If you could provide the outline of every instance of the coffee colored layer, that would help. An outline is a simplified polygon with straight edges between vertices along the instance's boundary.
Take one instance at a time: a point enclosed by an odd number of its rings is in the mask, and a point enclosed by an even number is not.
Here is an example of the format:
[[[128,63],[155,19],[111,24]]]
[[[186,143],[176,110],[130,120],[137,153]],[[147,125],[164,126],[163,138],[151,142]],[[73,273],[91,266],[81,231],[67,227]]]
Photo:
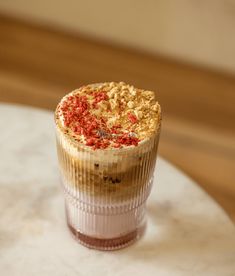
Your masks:
[[[68,149],[64,149],[63,145],[61,145],[59,141],[57,141],[58,149],[58,155],[60,164],[60,168],[65,182],[72,188],[86,193],[87,196],[92,196],[105,197],[108,195],[114,200],[124,200],[137,195],[141,189],[147,189],[154,168],[159,135],[157,135],[155,140],[151,141],[152,145],[148,151],[139,152],[137,148],[132,150],[138,152],[134,155],[132,157],[131,150],[129,156],[120,156],[119,160],[112,162],[107,156],[107,160],[92,161],[92,157],[87,156],[86,152],[82,152],[84,156],[87,160],[81,160],[70,154]],[[129,158],[129,162],[124,162],[125,158]],[[96,152],[97,156],[98,152]]]

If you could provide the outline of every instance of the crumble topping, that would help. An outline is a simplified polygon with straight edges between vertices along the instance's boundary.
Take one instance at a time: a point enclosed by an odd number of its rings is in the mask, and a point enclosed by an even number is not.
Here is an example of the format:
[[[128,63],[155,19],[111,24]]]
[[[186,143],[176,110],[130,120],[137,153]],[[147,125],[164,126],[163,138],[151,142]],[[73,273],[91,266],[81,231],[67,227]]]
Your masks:
[[[106,82],[106,83],[86,85],[70,93],[63,98],[59,104],[56,111],[56,122],[61,124],[64,132],[70,135],[76,140],[94,149],[117,148],[129,146],[137,146],[140,141],[150,138],[160,128],[161,114],[161,110],[160,106],[155,98],[155,92],[136,88],[123,82]]]

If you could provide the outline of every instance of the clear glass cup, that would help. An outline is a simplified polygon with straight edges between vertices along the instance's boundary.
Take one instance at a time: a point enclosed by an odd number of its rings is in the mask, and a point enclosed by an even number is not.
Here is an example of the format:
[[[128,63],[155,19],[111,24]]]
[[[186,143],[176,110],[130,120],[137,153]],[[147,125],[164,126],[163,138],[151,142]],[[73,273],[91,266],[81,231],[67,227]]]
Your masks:
[[[56,120],[56,127],[57,149],[60,169],[64,191],[66,213],[68,226],[75,238],[82,244],[88,247],[103,250],[112,250],[124,247],[132,243],[140,237],[145,227],[146,215],[146,201],[150,193],[153,181],[153,176],[156,160],[160,129],[150,138],[140,142],[137,146],[131,146],[123,148],[101,149],[94,150],[90,147],[75,141],[67,132],[66,134]]]

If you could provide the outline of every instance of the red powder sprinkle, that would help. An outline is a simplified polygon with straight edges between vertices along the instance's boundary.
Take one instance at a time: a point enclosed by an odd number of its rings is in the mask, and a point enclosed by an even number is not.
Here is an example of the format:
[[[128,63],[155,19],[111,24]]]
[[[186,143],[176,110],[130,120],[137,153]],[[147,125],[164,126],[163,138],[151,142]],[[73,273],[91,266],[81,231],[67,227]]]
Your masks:
[[[92,105],[93,110],[94,109],[98,109],[98,106],[96,102],[93,102]]]
[[[108,100],[109,98],[107,94],[105,93],[107,92],[100,91],[98,92],[93,92],[92,94],[94,98],[94,100],[92,104],[92,107],[95,109],[99,108],[98,107],[98,105],[97,104],[102,101],[104,100]]]
[[[111,127],[111,132],[112,134],[116,134],[120,133],[120,130],[121,126],[119,125],[115,125]]]
[[[113,144],[113,147],[116,148],[120,148],[121,146],[121,144],[120,143],[117,143]]]
[[[109,97],[108,96],[106,93],[106,92],[101,91],[99,92],[94,92],[93,94],[94,98],[94,102],[98,103],[99,102],[103,100],[108,100]]]
[[[99,149],[104,149],[110,146],[111,142],[113,148],[119,148],[123,146],[123,145],[128,146],[132,145],[137,146],[139,141],[138,138],[130,136],[129,133],[124,133],[121,129],[121,125],[116,125],[108,129],[107,123],[107,119],[102,117],[98,118],[89,111],[93,108],[98,108],[97,103],[104,100],[108,100],[108,95],[103,91],[90,93],[94,98],[92,104],[89,104],[88,100],[86,96],[76,95],[72,95],[67,98],[59,107],[64,119],[64,123],[66,127],[71,128],[75,135],[84,135],[86,145],[92,147],[94,150]],[[129,113],[128,116],[129,120],[133,123],[136,123],[138,120],[134,114]],[[77,138],[76,136],[73,137]]]
[[[132,113],[128,113],[128,118],[133,124],[137,122],[138,121],[137,117],[133,114]]]
[[[94,138],[87,138],[86,143],[87,146],[94,146],[96,142],[96,139]]]
[[[130,146],[132,145],[137,146],[139,141],[139,139],[138,138],[129,136],[129,134],[128,133],[124,133],[122,136],[118,137],[116,142],[122,145]]]

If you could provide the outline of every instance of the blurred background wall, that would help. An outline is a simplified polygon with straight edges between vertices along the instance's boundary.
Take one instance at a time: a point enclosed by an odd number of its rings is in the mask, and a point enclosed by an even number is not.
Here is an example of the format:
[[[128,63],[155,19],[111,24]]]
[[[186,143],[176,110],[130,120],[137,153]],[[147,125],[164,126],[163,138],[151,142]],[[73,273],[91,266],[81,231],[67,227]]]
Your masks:
[[[153,53],[170,56],[185,61],[235,73],[235,29],[235,0],[147,0],[143,1],[127,0],[112,1],[108,0],[91,1],[73,0],[42,0],[38,1],[28,0],[0,0],[0,12],[6,13],[27,19],[31,19],[42,24],[51,25],[74,32],[74,30],[89,36],[134,47],[139,49],[143,49]]]

